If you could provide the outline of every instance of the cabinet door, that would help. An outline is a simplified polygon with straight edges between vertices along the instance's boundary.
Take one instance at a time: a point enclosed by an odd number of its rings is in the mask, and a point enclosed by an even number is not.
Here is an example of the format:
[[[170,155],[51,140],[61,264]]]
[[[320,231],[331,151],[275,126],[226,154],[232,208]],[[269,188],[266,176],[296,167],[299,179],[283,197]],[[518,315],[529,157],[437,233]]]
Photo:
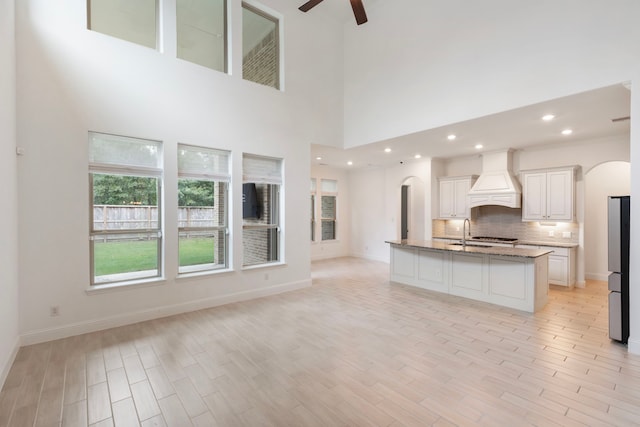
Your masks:
[[[451,218],[455,217],[455,181],[451,180],[441,180],[439,184],[439,218]]]
[[[454,181],[454,191],[455,195],[454,202],[454,217],[463,219],[470,217],[470,209],[468,205],[467,198],[468,193],[470,189],[470,180],[466,179],[462,179]]]
[[[573,219],[573,201],[574,197],[573,190],[573,170],[564,170],[562,171],[551,171],[547,173],[547,219],[552,220],[565,220],[569,221]]]
[[[546,210],[547,212],[546,202],[547,198],[546,194],[547,182],[547,175],[544,171],[537,173],[529,173],[523,174],[523,211],[522,209],[523,220],[546,220]]]
[[[568,258],[564,256],[559,256],[550,254],[548,258],[548,277],[549,283],[559,285],[568,286]]]

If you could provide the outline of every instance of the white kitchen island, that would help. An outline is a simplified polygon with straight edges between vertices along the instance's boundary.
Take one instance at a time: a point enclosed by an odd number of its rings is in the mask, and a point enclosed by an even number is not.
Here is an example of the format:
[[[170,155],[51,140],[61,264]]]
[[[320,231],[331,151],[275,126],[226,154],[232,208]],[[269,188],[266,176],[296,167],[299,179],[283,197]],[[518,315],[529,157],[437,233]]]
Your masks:
[[[530,312],[534,312],[540,309],[546,304],[548,296],[548,258],[549,250],[537,249],[521,249],[509,247],[486,247],[475,245],[465,246],[436,241],[401,240],[403,241],[389,241],[391,253],[391,281],[486,302]]]

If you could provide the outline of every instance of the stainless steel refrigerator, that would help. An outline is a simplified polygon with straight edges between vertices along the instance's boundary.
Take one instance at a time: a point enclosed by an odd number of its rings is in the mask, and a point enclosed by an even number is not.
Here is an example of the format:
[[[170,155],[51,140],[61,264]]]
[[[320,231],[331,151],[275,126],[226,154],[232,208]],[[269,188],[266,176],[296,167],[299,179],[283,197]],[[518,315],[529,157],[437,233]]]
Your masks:
[[[613,196],[608,198],[608,270],[612,273],[608,276],[609,300],[609,337],[626,344],[629,336],[629,251],[630,229],[630,196]]]

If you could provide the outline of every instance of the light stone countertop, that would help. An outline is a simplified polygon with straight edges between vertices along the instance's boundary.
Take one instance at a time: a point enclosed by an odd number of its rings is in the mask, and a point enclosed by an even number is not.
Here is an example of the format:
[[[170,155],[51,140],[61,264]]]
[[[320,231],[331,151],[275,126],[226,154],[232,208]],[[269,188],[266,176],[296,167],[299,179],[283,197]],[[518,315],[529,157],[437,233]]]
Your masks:
[[[493,255],[507,256],[525,258],[536,258],[550,253],[551,251],[543,249],[528,249],[508,247],[498,247],[494,246],[488,247],[481,246],[477,243],[469,242],[466,246],[458,245],[454,245],[446,242],[425,240],[390,240],[384,242],[397,246],[412,247],[416,248],[440,250],[446,251]]]
[[[569,248],[575,248],[579,246],[578,243],[566,242],[568,243],[553,241],[539,241],[521,240],[516,241],[516,245],[542,246],[552,247]],[[444,239],[451,240],[460,241],[462,237],[460,236],[433,236],[434,239]],[[484,240],[478,239],[467,239],[467,241],[477,242],[481,242]],[[498,242],[500,243],[504,243],[508,244],[508,242]]]

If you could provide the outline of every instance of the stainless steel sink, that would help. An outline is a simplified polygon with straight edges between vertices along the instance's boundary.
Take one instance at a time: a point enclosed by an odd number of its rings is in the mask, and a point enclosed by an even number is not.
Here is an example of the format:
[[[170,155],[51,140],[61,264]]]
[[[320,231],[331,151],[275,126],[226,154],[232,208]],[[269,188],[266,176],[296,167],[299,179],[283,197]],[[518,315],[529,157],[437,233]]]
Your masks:
[[[449,245],[458,246],[464,246],[473,247],[484,248],[488,248],[493,247],[490,245],[484,245],[472,243],[468,243],[465,245],[464,245],[461,243],[452,243]]]

